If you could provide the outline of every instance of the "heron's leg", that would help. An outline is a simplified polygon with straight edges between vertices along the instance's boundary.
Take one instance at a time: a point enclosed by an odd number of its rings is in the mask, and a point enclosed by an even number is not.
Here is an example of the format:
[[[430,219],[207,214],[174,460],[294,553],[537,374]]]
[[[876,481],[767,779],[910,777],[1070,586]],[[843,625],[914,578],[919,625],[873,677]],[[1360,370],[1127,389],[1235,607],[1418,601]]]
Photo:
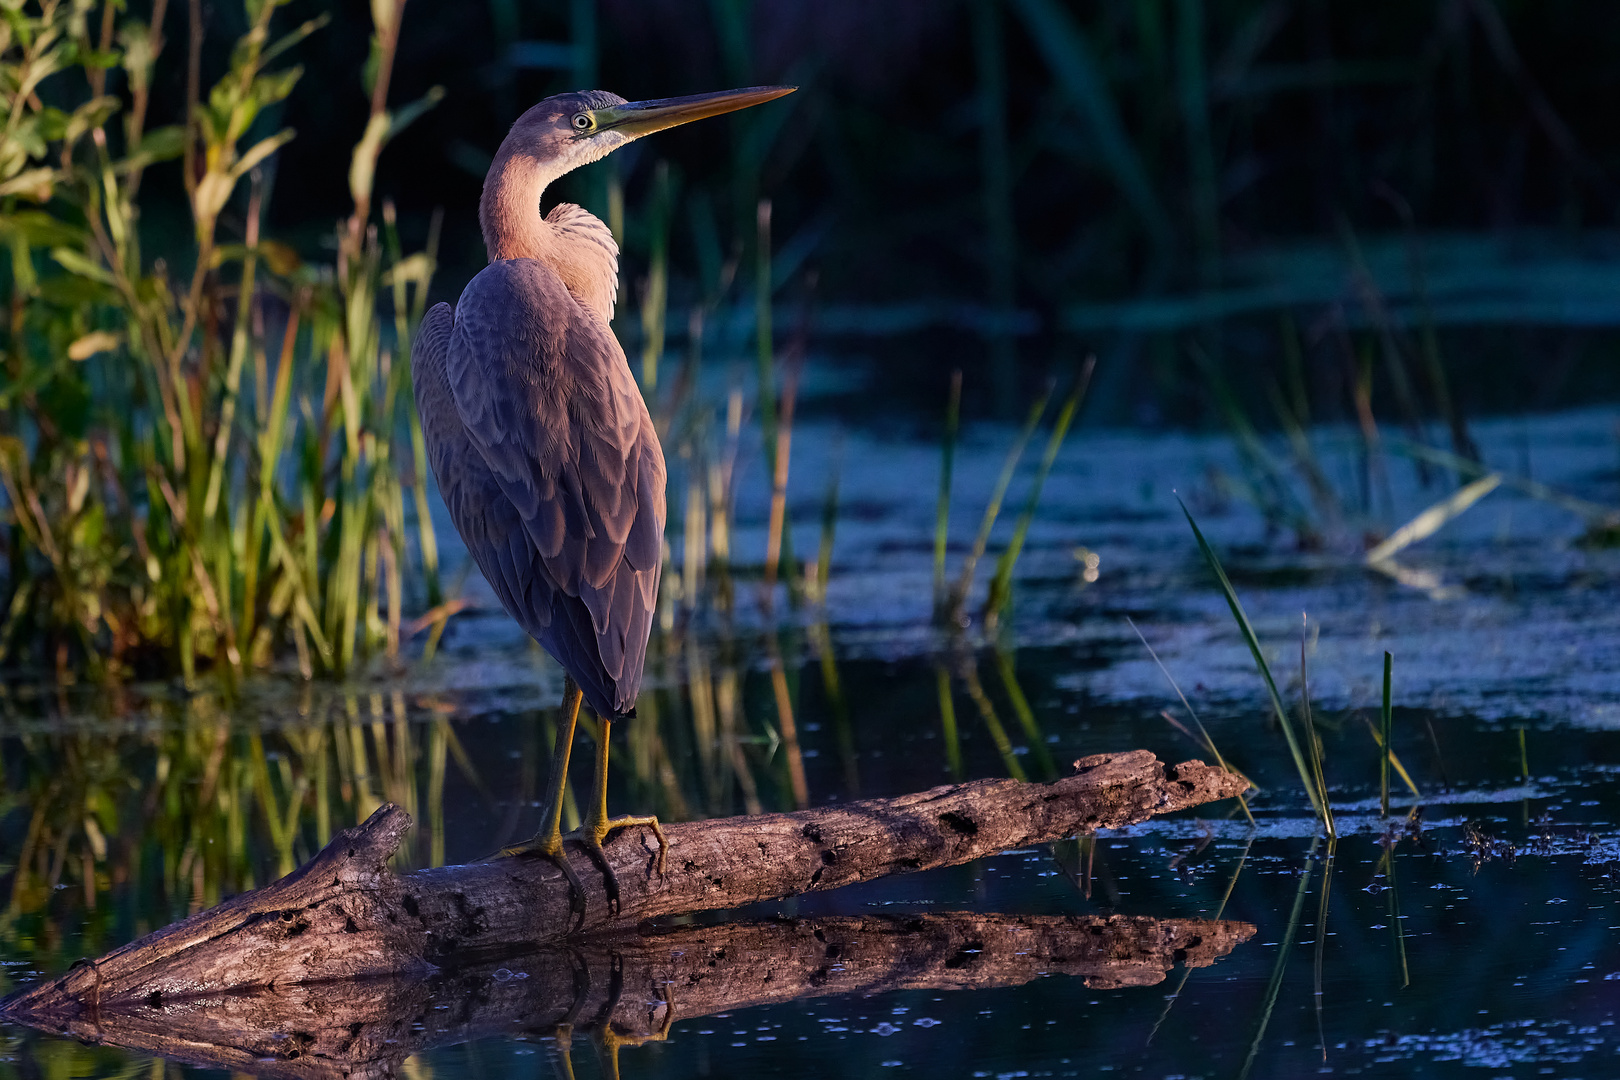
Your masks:
[[[503,849],[500,855],[509,856],[532,854],[549,858],[559,866],[570,884],[570,909],[583,919],[585,903],[583,885],[567,858],[564,850],[560,825],[571,750],[582,700],[582,692],[570,676],[566,679],[561,724],[558,730],[548,782],[549,791],[542,813],[540,827],[535,836],[526,842]]]
[[[581,844],[587,848],[603,873],[610,914],[616,912],[619,905],[619,888],[616,876],[602,850],[603,842],[612,831],[626,827],[639,826],[649,827],[658,841],[659,849],[656,865],[658,873],[664,874],[668,842],[655,816],[628,816],[609,818],[606,805],[606,795],[611,721],[603,716],[596,751],[593,787],[588,814],[577,834]]]

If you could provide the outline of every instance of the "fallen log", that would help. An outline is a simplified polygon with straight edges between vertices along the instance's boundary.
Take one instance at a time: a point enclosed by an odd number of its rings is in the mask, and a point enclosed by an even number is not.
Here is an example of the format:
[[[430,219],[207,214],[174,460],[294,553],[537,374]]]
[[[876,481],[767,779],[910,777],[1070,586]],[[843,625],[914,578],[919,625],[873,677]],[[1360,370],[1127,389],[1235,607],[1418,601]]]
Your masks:
[[[487,1038],[554,1038],[564,1050],[575,1034],[594,1036],[611,1048],[665,1038],[675,1021],[829,995],[866,996],[898,990],[966,990],[1016,986],[1044,976],[1077,976],[1096,989],[1156,986],[1174,966],[1207,967],[1256,933],[1253,924],[1229,921],[1111,916],[1021,916],[940,913],[917,916],[834,917],[655,930],[647,934],[546,945],[524,956],[447,972],[374,978],[145,1003],[43,1025],[71,1037],[267,1078],[377,1078],[401,1076],[404,1059],[429,1049]]]
[[[0,1010],[26,1022],[69,1019],[256,987],[274,988],[392,974],[422,974],[498,960],[566,937],[625,932],[656,917],[725,908],[845,885],[890,874],[958,864],[1015,848],[1127,824],[1243,792],[1246,780],[1194,760],[1167,769],[1145,750],[1081,759],[1074,775],[1047,786],[1008,780],[979,781],[896,798],[867,800],[797,812],[671,824],[665,873],[656,873],[657,844],[645,829],[626,830],[611,837],[604,853],[621,885],[620,905],[610,910],[600,874],[590,871],[584,852],[570,848],[585,884],[585,912],[576,918],[565,878],[550,860],[510,858],[395,875],[385,865],[412,822],[400,808],[386,804],[360,826],[343,831],[307,864],[280,880],[167,927],[0,1003]]]

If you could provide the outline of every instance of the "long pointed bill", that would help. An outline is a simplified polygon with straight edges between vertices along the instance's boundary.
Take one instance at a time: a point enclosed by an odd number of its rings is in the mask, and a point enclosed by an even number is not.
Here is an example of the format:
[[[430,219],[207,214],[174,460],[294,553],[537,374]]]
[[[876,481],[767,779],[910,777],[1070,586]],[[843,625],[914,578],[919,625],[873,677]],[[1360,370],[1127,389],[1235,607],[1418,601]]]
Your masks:
[[[746,88],[691,96],[641,101],[592,111],[597,131],[616,130],[631,138],[636,138],[692,121],[723,114],[760,104],[793,92],[798,88],[789,86],[768,86]]]

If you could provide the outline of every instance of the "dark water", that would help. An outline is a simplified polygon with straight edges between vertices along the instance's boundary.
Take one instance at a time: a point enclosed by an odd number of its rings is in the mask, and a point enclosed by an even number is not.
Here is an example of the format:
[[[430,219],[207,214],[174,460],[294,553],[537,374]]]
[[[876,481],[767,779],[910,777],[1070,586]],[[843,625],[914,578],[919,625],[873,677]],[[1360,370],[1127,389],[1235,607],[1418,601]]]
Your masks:
[[[837,918],[1107,915],[1240,921],[1255,930],[1209,964],[1115,979],[1030,970],[983,989],[949,989],[943,979],[840,994],[836,976],[794,999],[694,1016],[652,997],[642,1003],[668,1038],[619,1051],[623,1076],[837,1075],[1240,1077],[1332,1074],[1581,1077],[1620,1074],[1620,884],[1620,554],[1580,544],[1583,521],[1544,502],[1498,492],[1401,558],[1409,583],[1362,566],[1352,544],[1292,552],[1217,482],[1239,471],[1223,441],[1078,438],[1060,460],[1024,561],[1016,615],[998,643],[944,640],[927,627],[935,450],[844,438],[840,525],[828,598],[769,634],[746,585],[730,624],[708,617],[656,637],[640,717],[616,737],[613,806],[677,819],[792,807],[795,747],[811,804],[914,791],[962,776],[1060,776],[1082,754],[1145,747],[1169,762],[1206,755],[1159,715],[1180,705],[1124,619],[1134,619],[1175,676],[1226,756],[1259,784],[1252,825],[1231,802],[1097,837],[747,910],[735,920]],[[235,701],[147,686],[118,699],[98,691],[11,685],[0,725],[0,992],[23,986],[290,868],[386,798],[418,818],[402,866],[470,860],[532,831],[561,678],[495,610],[461,616],[431,665],[339,688],[269,680]],[[1223,552],[1291,703],[1298,698],[1301,636],[1341,838],[1323,841],[1249,658],[1194,551],[1170,490],[1180,490]],[[431,1008],[448,1019],[396,1069],[400,1076],[549,1076],[567,1039],[521,1015],[480,1026],[467,993],[438,989]],[[1620,503],[1613,415],[1581,413],[1484,429],[1487,457],[1588,499]],[[205,1070],[0,1026],[0,1076],[133,1076]],[[1378,754],[1370,733],[1384,650],[1395,655],[1395,748],[1421,794],[1394,780],[1391,817],[1380,816]],[[953,536],[970,537],[1006,436],[985,430],[965,450]],[[805,476],[797,549],[815,552],[820,486],[835,439],[810,429],[795,439],[795,477]],[[572,1064],[577,1076],[605,1074],[592,1015],[575,1017]],[[513,956],[489,984],[541,986],[563,959]],[[1430,502],[1404,465],[1391,467],[1397,523]],[[739,510],[736,550],[762,546],[763,513],[746,502]],[[776,664],[794,704],[791,731],[776,711]],[[954,705],[956,738],[941,721],[941,673]]]

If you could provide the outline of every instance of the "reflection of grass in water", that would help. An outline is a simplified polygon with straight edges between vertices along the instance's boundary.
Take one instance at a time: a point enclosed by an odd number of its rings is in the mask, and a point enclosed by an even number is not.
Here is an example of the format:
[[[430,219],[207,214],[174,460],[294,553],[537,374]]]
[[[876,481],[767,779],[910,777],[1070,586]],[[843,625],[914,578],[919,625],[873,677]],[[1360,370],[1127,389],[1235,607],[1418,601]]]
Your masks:
[[[1324,1063],[1327,1058],[1327,1045],[1323,1017],[1323,967],[1333,872],[1336,850],[1337,838],[1329,838],[1324,864],[1314,947],[1313,980],[1313,997],[1320,1044]]]
[[[1013,652],[997,646],[993,650],[1001,683],[1024,733],[1028,750],[1035,761],[1042,778],[1048,781],[1057,779],[1057,770],[1038,723],[1016,676]]]
[[[960,674],[966,689],[978,710],[995,747],[1003,762],[1009,776],[1020,781],[1027,780],[1027,776],[1019,761],[1005,728],[1002,723],[979,678],[976,662],[970,659],[962,662]]]
[[[1322,838],[1313,836],[1310,848],[1300,872],[1300,881],[1276,962],[1271,975],[1256,1028],[1249,1050],[1239,1074],[1239,1080],[1246,1080],[1255,1062],[1277,1001],[1290,953],[1296,938],[1305,901],[1313,874],[1313,863]]]
[[[150,706],[158,719],[139,729],[19,735],[0,744],[7,796],[0,808],[0,833],[17,856],[4,862],[7,905],[0,915],[0,943],[48,971],[65,965],[65,949],[94,953],[130,935],[120,921],[97,915],[78,930],[74,924],[92,912],[119,912],[131,900],[147,928],[268,882],[309,857],[338,830],[359,821],[384,800],[401,805],[419,820],[398,860],[400,867],[442,864],[447,849],[445,787],[453,767],[493,810],[496,799],[477,772],[441,704],[430,698],[412,703],[399,691],[318,694],[310,687],[284,707],[296,717],[282,726],[234,723],[217,699],[206,695]],[[807,658],[790,634],[775,671],[750,674],[732,655],[691,640],[670,662],[682,666],[685,683],[644,693],[638,719],[625,726],[629,752],[613,758],[637,802],[650,803],[672,818],[750,812],[807,801],[803,758],[785,724],[781,742],[760,735],[778,691],[791,688]],[[500,798],[515,799],[513,818],[529,813],[525,794],[538,789],[544,724],[526,724],[523,765],[501,783]],[[582,743],[590,738],[595,724],[582,716]]]
[[[267,882],[307,859],[339,828],[360,821],[383,799],[405,806],[420,822],[398,859],[400,866],[443,863],[445,841],[443,784],[452,757],[477,789],[483,789],[447,719],[410,723],[403,694],[336,695],[314,708],[305,696],[298,720],[283,727],[248,728],[235,724],[212,697],[198,696],[174,705],[157,704],[150,728],[128,733],[29,734],[5,740],[6,786],[19,794],[0,823],[13,834],[20,809],[28,812],[26,829],[17,847],[0,932],[8,950],[25,950],[44,968],[59,967],[56,952],[72,939],[59,928],[78,916],[53,895],[75,896],[85,915],[121,906],[119,896],[132,889],[141,921],[149,927]],[[104,933],[128,935],[97,916],[86,923],[79,951],[99,951]]]
[[[936,663],[935,668],[942,737],[944,744],[947,770],[953,780],[959,780],[963,775],[961,743],[955,710],[951,678],[948,668],[942,663]]]
[[[1404,929],[1402,922],[1395,871],[1394,856],[1395,839],[1391,833],[1380,839],[1383,850],[1378,869],[1385,876],[1387,883],[1387,913],[1401,974],[1401,989],[1410,985],[1410,976],[1406,953]]]
[[[1222,918],[1244,867],[1254,841],[1254,835],[1252,830],[1212,920],[1218,921]],[[1193,972],[1194,968],[1186,967],[1174,992],[1167,996],[1165,1007],[1150,1032],[1145,1044],[1150,1046],[1185,987]],[[1252,825],[1253,820],[1251,815],[1250,820]]]

